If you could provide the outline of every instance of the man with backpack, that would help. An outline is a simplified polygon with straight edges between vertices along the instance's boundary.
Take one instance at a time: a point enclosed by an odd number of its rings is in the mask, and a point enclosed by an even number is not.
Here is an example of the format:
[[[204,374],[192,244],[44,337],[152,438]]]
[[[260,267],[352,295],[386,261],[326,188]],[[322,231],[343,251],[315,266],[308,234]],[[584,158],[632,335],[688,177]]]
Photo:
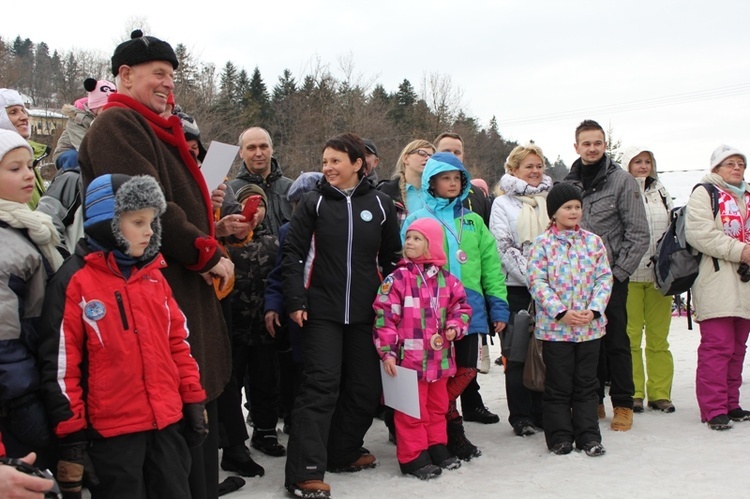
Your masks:
[[[629,277],[637,269],[650,241],[646,215],[639,188],[635,179],[605,154],[606,140],[603,128],[594,120],[585,120],[576,128],[574,148],[581,157],[574,162],[565,181],[573,182],[582,189],[583,209],[582,227],[600,236],[605,244],[614,278],[611,296],[605,312],[608,322],[599,361],[600,396],[599,417],[604,418],[604,385],[608,378],[611,383],[609,392],[614,410],[611,428],[616,431],[629,431],[632,426],[634,385],[630,344],[627,332],[627,300]]]

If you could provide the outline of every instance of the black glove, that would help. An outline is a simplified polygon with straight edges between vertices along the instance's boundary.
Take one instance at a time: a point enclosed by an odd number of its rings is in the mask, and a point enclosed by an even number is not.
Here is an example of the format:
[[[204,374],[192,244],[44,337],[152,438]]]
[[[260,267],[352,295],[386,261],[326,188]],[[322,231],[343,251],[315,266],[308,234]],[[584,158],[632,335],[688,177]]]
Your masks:
[[[76,432],[60,440],[59,445],[59,460],[57,466],[57,479],[64,499],[81,499],[82,495],[81,492],[83,483],[84,463],[86,456],[86,451],[88,444],[84,432]]]
[[[209,430],[207,414],[203,403],[194,403],[190,404],[185,404],[183,408],[184,420],[184,428],[183,435],[187,443],[188,447],[197,447],[201,445],[207,436]]]

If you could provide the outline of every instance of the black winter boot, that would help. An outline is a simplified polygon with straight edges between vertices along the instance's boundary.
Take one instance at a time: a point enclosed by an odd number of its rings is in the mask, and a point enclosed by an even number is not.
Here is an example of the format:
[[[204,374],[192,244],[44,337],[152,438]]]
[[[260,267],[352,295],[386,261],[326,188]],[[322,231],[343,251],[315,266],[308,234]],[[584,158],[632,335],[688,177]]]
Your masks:
[[[432,463],[443,469],[450,470],[461,468],[461,461],[456,456],[452,455],[446,446],[441,444],[436,444],[428,448],[428,450]]]
[[[399,463],[402,473],[414,476],[422,480],[427,480],[439,476],[442,472],[441,468],[432,463],[430,455],[427,451],[423,451],[417,458],[407,463]]]
[[[482,455],[481,451],[466,438],[464,430],[462,418],[458,417],[448,422],[447,428],[448,436],[448,442],[447,447],[450,452],[461,460],[468,461],[474,458]]]
[[[263,476],[265,471],[263,467],[256,463],[251,457],[248,449],[243,444],[226,447],[224,448],[222,454],[221,467],[224,471],[235,472],[243,476],[249,477],[258,476]]]
[[[283,445],[279,444],[276,429],[274,428],[265,430],[261,430],[256,428],[253,433],[251,440],[251,446],[267,455],[276,457],[285,456],[285,449]]]

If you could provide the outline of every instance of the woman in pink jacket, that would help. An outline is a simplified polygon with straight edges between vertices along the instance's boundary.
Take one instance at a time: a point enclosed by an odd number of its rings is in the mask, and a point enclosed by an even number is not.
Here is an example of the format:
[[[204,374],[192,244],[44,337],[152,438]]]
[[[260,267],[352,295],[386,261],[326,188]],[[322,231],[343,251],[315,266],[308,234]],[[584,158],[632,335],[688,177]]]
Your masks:
[[[397,446],[397,457],[402,472],[423,479],[429,479],[441,474],[442,469],[457,469],[461,462],[449,453],[447,446],[447,429],[445,415],[448,409],[447,381],[456,371],[452,341],[463,336],[468,325],[471,311],[463,286],[457,278],[441,267],[447,262],[443,247],[443,229],[435,219],[423,218],[416,220],[407,227],[404,250],[404,257],[395,271],[386,277],[381,286],[373,306],[376,313],[374,341],[387,375],[396,376],[396,364],[417,371],[420,409],[420,418],[415,418],[396,410],[394,416]]]

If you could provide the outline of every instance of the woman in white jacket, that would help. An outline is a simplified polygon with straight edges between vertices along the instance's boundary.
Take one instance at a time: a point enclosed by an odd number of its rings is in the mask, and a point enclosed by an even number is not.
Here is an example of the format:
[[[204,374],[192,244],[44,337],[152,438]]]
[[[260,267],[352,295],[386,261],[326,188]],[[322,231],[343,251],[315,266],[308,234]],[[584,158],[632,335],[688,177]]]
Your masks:
[[[734,147],[721,145],[711,155],[711,172],[701,181],[716,187],[718,212],[714,216],[709,189],[699,187],[693,191],[687,204],[686,225],[686,239],[691,246],[704,254],[700,264],[699,274],[692,288],[695,304],[695,316],[700,325],[701,340],[698,349],[696,380],[696,393],[702,420],[713,430],[725,430],[731,428],[731,421],[750,421],[750,411],[742,409],[739,403],[739,392],[742,381],[742,372],[750,326],[750,276],[747,266],[750,262],[750,189],[745,181],[746,156]]]
[[[506,160],[505,167],[506,173],[502,177],[497,187],[490,218],[490,229],[496,240],[497,247],[506,275],[507,297],[511,312],[517,312],[528,308],[531,298],[528,288],[527,259],[532,241],[547,228],[549,221],[546,208],[546,195],[552,187],[552,179],[544,173],[545,164],[542,149],[533,144],[515,147]],[[509,361],[509,352],[504,351],[506,390],[509,412],[509,422],[518,436],[530,435],[540,431],[542,424],[542,393],[529,391],[523,384],[524,362]]]
[[[674,365],[667,338],[670,330],[672,297],[663,295],[654,286],[654,274],[650,259],[654,255],[657,243],[669,225],[671,211],[673,207],[671,196],[658,179],[654,154],[648,148],[629,146],[623,153],[621,164],[635,178],[639,185],[647,217],[650,236],[649,246],[636,271],[631,275],[628,287],[627,308],[627,332],[630,339],[634,382],[634,412],[644,412],[644,400],[648,394],[648,407],[668,413],[674,412],[675,408],[671,401],[671,392],[674,370]],[[645,353],[645,370],[644,365],[644,349]]]

